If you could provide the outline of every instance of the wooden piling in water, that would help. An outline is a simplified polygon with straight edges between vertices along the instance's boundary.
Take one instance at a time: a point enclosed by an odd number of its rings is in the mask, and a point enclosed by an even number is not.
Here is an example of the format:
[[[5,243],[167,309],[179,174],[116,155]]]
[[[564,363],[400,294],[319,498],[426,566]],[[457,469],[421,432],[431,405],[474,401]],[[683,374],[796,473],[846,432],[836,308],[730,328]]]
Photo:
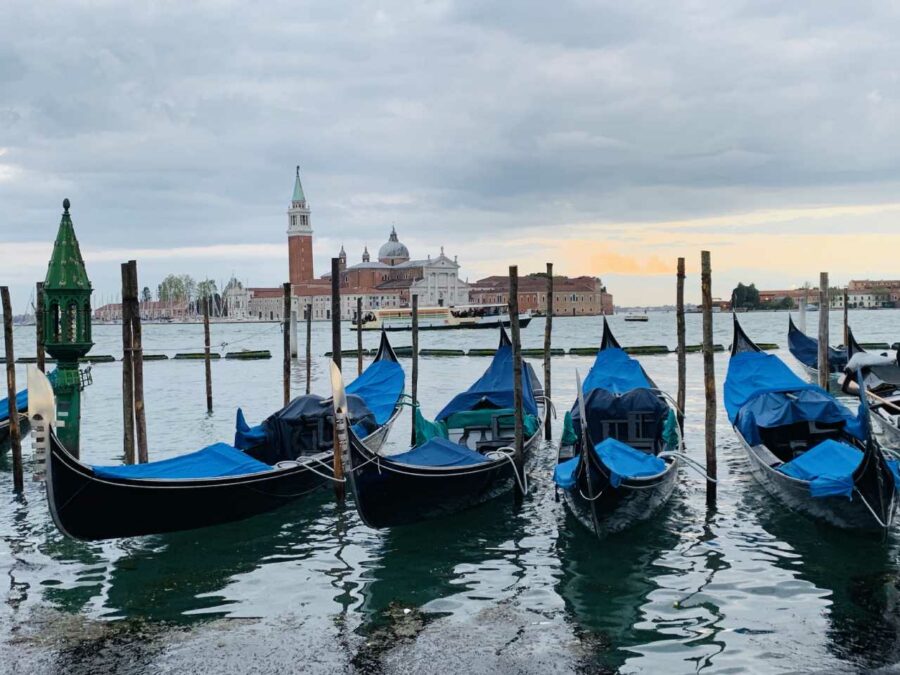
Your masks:
[[[128,263],[121,263],[121,300],[123,353],[122,364],[123,433],[123,455],[125,464],[135,464],[135,432],[133,360],[132,355],[133,343],[131,313],[131,304],[127,301],[129,282],[129,268]]]
[[[419,353],[418,336],[418,294],[413,294],[411,300],[412,356],[411,389],[411,394],[413,406],[413,410],[411,426],[411,445],[415,447],[417,440],[417,434],[415,410],[418,402],[417,395],[418,373],[418,357]]]
[[[829,315],[828,272],[821,272],[819,282],[819,314],[818,337],[818,385],[827,391],[829,384],[829,355],[828,351],[829,341]]]
[[[138,278],[136,260],[128,261],[129,300],[131,304],[132,360],[134,391],[135,437],[137,448],[137,458],[140,463],[148,462],[148,447],[143,382],[143,365],[142,332],[140,310],[138,298]]]
[[[848,308],[848,287],[844,287],[843,292],[843,343],[845,347],[849,347],[849,331]]]
[[[291,358],[290,341],[290,323],[291,301],[291,284],[287,282],[282,285],[283,293],[283,318],[282,322],[283,330],[283,405],[287,405],[291,401],[290,386]]]
[[[363,350],[362,327],[362,296],[357,297],[356,310],[357,346],[357,356],[358,376],[362,374],[363,370]]]
[[[307,304],[306,329],[306,352],[305,356],[306,364],[306,395],[310,394],[311,390],[311,336],[312,316],[313,308],[312,304]]]
[[[331,258],[331,316],[332,338],[332,360],[340,370],[342,363],[341,350],[341,332],[340,287],[340,258]],[[335,418],[335,426],[333,436],[334,459],[333,470],[335,480],[334,487],[336,497],[341,503],[344,499],[345,493],[343,482],[344,475],[343,466],[343,458],[338,438],[337,420]],[[349,411],[344,411],[348,416],[349,425]]]
[[[701,251],[701,285],[702,299],[703,341],[704,384],[706,405],[705,428],[706,471],[709,478],[716,479],[717,475],[716,440],[716,398],[714,360],[711,278],[711,266],[710,253],[706,251]],[[716,499],[716,483],[707,480],[707,504],[714,504]]]
[[[515,416],[514,439],[515,462],[520,478],[524,472],[524,436],[522,362],[519,319],[518,288],[518,278],[517,265],[509,266],[509,297],[508,301],[510,324],[510,335],[512,343],[513,359],[514,409]],[[520,481],[516,480],[517,488],[521,493],[521,486]]]
[[[4,286],[0,288],[0,303],[2,303],[6,365],[9,424],[9,440],[13,463],[14,492],[21,493],[24,489],[24,475],[21,445],[21,433],[19,423],[19,413],[16,403],[16,388],[12,314],[11,304],[8,287]]]
[[[298,337],[297,333],[298,329],[297,325],[298,321],[297,311],[291,308],[290,317],[290,355],[292,359],[298,357]]]
[[[211,360],[210,356],[211,352],[210,336],[209,313],[210,298],[208,295],[203,301],[204,350],[205,379],[207,412],[212,414],[213,410],[212,383],[211,378]]]
[[[45,349],[44,326],[44,286],[43,282],[36,282],[36,305],[35,312],[36,334],[36,347],[37,367],[43,372],[45,372]]]
[[[686,401],[686,336],[684,306],[685,260],[682,256],[677,261],[676,315],[677,351],[677,404],[680,414],[684,413]]]
[[[550,413],[551,387],[551,364],[552,350],[551,343],[553,308],[553,262],[546,263],[547,279],[547,290],[546,313],[545,331],[544,340],[544,395],[546,400],[545,421],[545,440],[552,440],[552,429]]]

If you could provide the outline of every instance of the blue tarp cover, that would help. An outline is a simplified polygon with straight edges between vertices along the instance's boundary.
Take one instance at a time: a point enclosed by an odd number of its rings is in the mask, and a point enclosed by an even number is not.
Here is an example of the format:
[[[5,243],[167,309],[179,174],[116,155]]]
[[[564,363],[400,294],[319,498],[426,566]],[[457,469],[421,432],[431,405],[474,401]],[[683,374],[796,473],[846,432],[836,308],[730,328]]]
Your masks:
[[[618,487],[623,479],[644,477],[656,475],[664,471],[666,467],[665,461],[656,456],[633,448],[615,439],[609,438],[596,445],[594,449],[597,454],[610,471],[611,475],[611,483],[613,487]]]
[[[17,393],[16,398],[16,404],[17,410],[20,415],[27,413],[27,402],[28,404],[27,388]],[[9,419],[9,398],[5,398],[0,401],[0,422],[3,422]]]
[[[144,479],[192,479],[246,475],[272,470],[271,466],[256,460],[226,443],[218,443],[192,453],[168,459],[143,464],[112,466],[92,466],[93,471],[98,477],[109,478]]]
[[[735,426],[748,443],[755,445],[761,442],[759,428],[772,428],[805,421],[813,421],[823,423],[832,423],[845,422],[847,431],[856,431],[849,425],[857,423],[850,411],[821,389],[806,389],[795,392],[766,392],[756,395],[741,407],[734,422]]]
[[[405,384],[405,374],[399,363],[389,360],[373,361],[358,378],[345,387],[347,394],[356,395],[362,398],[368,408],[372,411],[379,426],[387,422],[390,418],[403,391]]]
[[[594,451],[610,472],[610,482],[613,487],[618,487],[624,479],[653,476],[663,472],[666,468],[665,461],[654,455],[633,448],[615,439],[608,438],[594,446]],[[554,479],[557,485],[565,489],[573,487],[575,483],[575,476],[580,458],[580,455],[557,465],[554,474]]]
[[[576,482],[575,478],[577,469],[580,462],[580,454],[576,456],[558,464],[554,471],[554,481],[557,486],[564,489],[570,489],[574,487]]]
[[[410,465],[438,467],[461,466],[480,464],[491,461],[479,453],[445,439],[434,437],[424,444],[404,453],[387,457],[390,461]]]
[[[836,496],[845,496],[852,499],[853,483],[852,474],[863,458],[863,452],[855,447],[830,439],[820,443],[789,462],[782,465],[778,470],[791,477],[810,482],[810,492],[812,497],[817,498]]]
[[[436,421],[444,420],[454,413],[469,410],[473,410],[479,407],[513,408],[513,380],[514,376],[512,347],[507,344],[499,347],[484,374],[467,390],[454,397],[437,416]],[[524,361],[522,365],[523,405],[525,412],[537,416],[538,412],[530,377]]]
[[[607,348],[599,351],[592,366],[583,383],[583,392],[586,394],[594,389],[603,389],[619,394],[638,388],[653,388],[638,361],[632,358],[620,348]]]
[[[789,329],[788,334],[789,349],[792,355],[805,365],[812,368],[818,368],[818,339],[810,337],[798,329],[793,331]],[[829,370],[833,372],[840,372],[847,364],[848,360],[846,350],[829,347]]]
[[[795,392],[807,389],[820,389],[815,385],[802,380],[783,362],[776,356],[760,352],[741,352],[731,357],[724,386],[725,405],[730,421],[734,423],[740,408],[751,399],[760,394],[770,392]]]

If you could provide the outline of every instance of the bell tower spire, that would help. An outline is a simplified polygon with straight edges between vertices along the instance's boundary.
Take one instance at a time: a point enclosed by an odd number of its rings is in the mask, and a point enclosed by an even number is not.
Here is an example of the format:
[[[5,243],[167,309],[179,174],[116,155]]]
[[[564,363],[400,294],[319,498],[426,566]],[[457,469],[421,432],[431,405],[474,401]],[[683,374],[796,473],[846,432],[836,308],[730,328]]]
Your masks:
[[[287,213],[288,217],[289,279],[292,284],[298,284],[310,281],[314,278],[312,248],[312,237],[313,233],[310,223],[310,208],[305,196],[300,177],[300,169],[299,164],[296,168],[296,174],[290,208]]]

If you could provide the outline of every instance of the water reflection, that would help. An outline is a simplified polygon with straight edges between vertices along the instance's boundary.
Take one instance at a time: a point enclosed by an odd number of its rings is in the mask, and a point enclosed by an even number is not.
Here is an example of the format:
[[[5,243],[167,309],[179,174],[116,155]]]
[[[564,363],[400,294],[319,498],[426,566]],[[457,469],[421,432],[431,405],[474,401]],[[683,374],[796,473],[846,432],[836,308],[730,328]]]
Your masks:
[[[759,488],[745,492],[743,503],[757,512],[760,524],[775,540],[789,545],[789,552],[772,556],[773,563],[827,592],[828,608],[827,649],[834,657],[861,667],[872,668],[897,662],[900,651],[900,606],[898,599],[897,537],[893,534],[887,542],[878,537],[843,531],[802,517],[783,508]]]
[[[661,518],[645,523],[600,541],[567,511],[560,518],[557,546],[561,569],[556,589],[565,602],[566,611],[578,634],[588,648],[586,669],[616,669],[624,664],[629,646],[654,639],[647,631],[634,632],[633,628],[643,620],[642,608],[651,592],[660,587],[656,577],[670,571],[658,563],[660,551],[676,547],[679,537],[671,528],[670,510],[665,509]],[[679,500],[677,493],[670,504],[677,504]]]
[[[519,580],[524,573],[518,541],[525,536],[525,520],[514,505],[512,496],[503,496],[490,502],[451,517],[391,529],[379,533],[380,542],[371,553],[371,559],[364,564],[363,583],[359,591],[362,601],[357,609],[363,614],[362,634],[378,628],[389,615],[385,613],[391,605],[422,608],[436,614],[449,613],[460,604],[454,596],[463,595],[485,584],[485,579],[506,573]],[[510,586],[509,580],[490,585],[494,589],[479,588],[482,596]],[[512,566],[512,570],[504,570],[505,562]]]
[[[247,520],[206,529],[133,539],[104,545],[108,564],[97,566],[102,560],[98,546],[75,542],[62,538],[48,545],[48,553],[64,564],[77,561],[86,565],[79,584],[68,588],[49,589],[45,595],[59,608],[71,611],[85,605],[91,598],[98,601],[100,615],[105,618],[155,620],[181,623],[229,615],[229,605],[236,602],[225,590],[233,578],[287,557],[293,560],[302,560],[310,551],[311,524],[320,517],[323,497],[315,494],[311,499]],[[85,558],[92,558],[95,562],[87,566]]]

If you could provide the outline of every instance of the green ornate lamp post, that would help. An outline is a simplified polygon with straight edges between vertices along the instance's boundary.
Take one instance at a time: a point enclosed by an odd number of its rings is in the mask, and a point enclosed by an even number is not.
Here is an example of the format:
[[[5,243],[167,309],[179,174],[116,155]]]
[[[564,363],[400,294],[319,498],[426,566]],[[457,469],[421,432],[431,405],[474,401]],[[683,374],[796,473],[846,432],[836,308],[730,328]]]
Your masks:
[[[79,359],[87,354],[93,345],[91,338],[91,312],[90,303],[91,287],[69,213],[70,202],[67,198],[63,202],[63,212],[44,284],[44,331],[46,351],[57,360],[57,375],[54,386],[57,398],[57,417],[61,423],[58,429],[59,439],[76,458],[79,454],[80,414],[80,393],[84,386],[84,375],[79,369]]]

